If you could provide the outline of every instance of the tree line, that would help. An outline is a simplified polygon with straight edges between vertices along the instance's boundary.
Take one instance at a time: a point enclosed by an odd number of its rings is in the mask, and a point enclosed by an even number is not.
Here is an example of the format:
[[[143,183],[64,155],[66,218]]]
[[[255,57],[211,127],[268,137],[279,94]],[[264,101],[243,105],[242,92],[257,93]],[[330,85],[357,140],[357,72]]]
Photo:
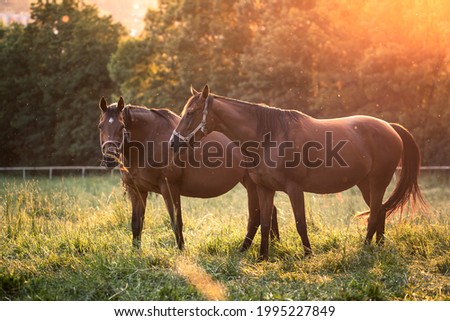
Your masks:
[[[97,8],[77,0],[41,1],[31,4],[32,23],[25,27],[17,25],[0,27],[0,97],[2,104],[0,115],[2,142],[1,165],[97,165],[100,158],[97,124],[99,112],[97,105],[100,97],[105,96],[112,102],[122,95],[127,103],[171,109],[179,113],[189,96],[189,85],[199,88],[208,83],[215,93],[245,100],[264,103],[282,108],[297,109],[315,117],[338,117],[359,114],[366,114],[405,125],[417,139],[426,165],[450,165],[449,122],[450,116],[450,5],[444,0],[369,0],[362,2],[347,0],[228,0],[161,0],[158,8],[147,11],[144,32],[137,38],[127,36],[125,29],[109,17],[100,16]]]

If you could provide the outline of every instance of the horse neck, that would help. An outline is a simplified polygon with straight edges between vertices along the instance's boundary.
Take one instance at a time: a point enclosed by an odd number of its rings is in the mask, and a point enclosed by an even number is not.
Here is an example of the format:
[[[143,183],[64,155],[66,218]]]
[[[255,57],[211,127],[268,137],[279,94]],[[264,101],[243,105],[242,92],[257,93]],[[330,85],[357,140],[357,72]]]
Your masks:
[[[167,110],[151,109],[145,109],[140,107],[136,107],[135,111],[129,108],[124,112],[124,121],[126,130],[129,132],[128,142],[123,145],[124,146],[122,152],[125,158],[128,162],[131,158],[135,163],[127,165],[135,169],[141,165],[137,165],[136,161],[143,162],[141,158],[143,154],[136,154],[138,149],[136,146],[145,148],[139,152],[143,153],[162,166],[166,166],[169,162],[167,151],[169,147],[168,143],[170,136],[177,125],[179,121],[179,117],[173,113]],[[145,167],[148,164],[143,163]]]
[[[215,125],[213,129],[222,133],[232,140],[241,142],[251,140],[256,140],[259,138],[257,132],[258,124],[257,119],[254,115],[254,107],[248,104],[242,102],[224,98],[215,98],[213,108],[211,108]]]
[[[168,111],[153,109],[145,109],[141,107],[129,106],[124,114],[124,122],[126,130],[132,134],[132,139],[144,139],[159,140],[154,143],[160,143],[160,141],[165,139],[165,135],[169,137],[179,121],[178,117],[174,114]]]

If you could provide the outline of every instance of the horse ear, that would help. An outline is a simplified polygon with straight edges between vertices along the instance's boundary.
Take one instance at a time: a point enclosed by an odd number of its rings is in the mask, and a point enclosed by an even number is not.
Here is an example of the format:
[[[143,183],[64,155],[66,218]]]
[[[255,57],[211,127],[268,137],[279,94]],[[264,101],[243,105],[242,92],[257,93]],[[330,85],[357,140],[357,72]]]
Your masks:
[[[210,94],[210,90],[208,85],[205,85],[205,86],[202,91],[202,98],[206,99],[209,95]]]
[[[198,92],[191,84],[190,89],[190,91],[192,95],[194,95],[198,94]]]
[[[105,97],[102,96],[102,97],[99,103],[99,108],[104,112],[108,111],[107,110],[107,103]]]
[[[122,97],[121,96],[118,102],[117,107],[117,108],[119,112],[121,112],[125,106],[124,105],[124,101]]]

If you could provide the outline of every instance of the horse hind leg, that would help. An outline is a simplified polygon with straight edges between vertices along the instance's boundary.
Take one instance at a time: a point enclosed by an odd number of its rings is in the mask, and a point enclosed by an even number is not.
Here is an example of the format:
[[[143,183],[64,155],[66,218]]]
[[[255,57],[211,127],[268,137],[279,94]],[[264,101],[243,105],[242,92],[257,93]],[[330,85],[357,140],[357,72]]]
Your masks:
[[[366,179],[357,185],[362,194],[363,197],[365,202],[369,208],[370,209],[371,204],[370,199],[371,201],[370,184],[369,179]],[[369,220],[367,221],[371,222],[371,216],[372,218],[372,222],[368,227],[367,236],[366,234],[365,244],[370,244],[372,238],[374,233],[373,227],[374,223],[374,219],[372,216],[372,212],[373,211],[369,210]],[[373,228],[368,228],[371,227]]]
[[[369,207],[370,209],[370,183],[368,179],[365,179],[356,186],[360,189],[360,190],[364,199],[364,200]]]
[[[386,211],[384,205],[382,205],[379,214],[379,219],[376,232],[376,241],[378,245],[383,245],[385,240],[385,229]]]
[[[375,233],[377,233],[376,240],[378,244],[382,244],[384,241],[385,219],[385,210],[383,204],[383,197],[387,186],[379,184],[370,184],[370,212],[369,217],[368,228],[365,243],[370,244],[372,240]],[[365,201],[366,200],[367,196],[365,196]]]

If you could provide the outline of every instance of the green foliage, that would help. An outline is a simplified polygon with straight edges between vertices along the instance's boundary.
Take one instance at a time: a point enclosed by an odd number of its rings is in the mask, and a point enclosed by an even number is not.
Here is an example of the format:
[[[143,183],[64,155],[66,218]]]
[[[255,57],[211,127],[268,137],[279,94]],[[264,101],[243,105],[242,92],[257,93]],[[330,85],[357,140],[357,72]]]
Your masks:
[[[19,133],[17,127],[26,127],[30,115],[25,114],[19,119],[14,119],[16,114],[21,113],[21,106],[18,105],[16,97],[20,96],[26,89],[26,77],[28,70],[24,62],[27,59],[25,51],[25,32],[23,27],[19,25],[14,25],[9,28],[4,28],[0,26],[1,31],[0,36],[0,72],[2,75],[0,79],[0,102],[2,107],[0,110],[0,120],[2,147],[2,153],[0,153],[0,162],[3,164],[14,164],[18,162],[19,155],[16,154],[17,149],[25,149],[23,145],[23,140],[16,138]]]
[[[156,11],[149,11],[146,20],[146,30],[140,39],[123,41],[110,66],[113,77],[129,100],[161,107],[170,107],[179,111],[189,95],[188,89],[191,84],[198,88],[208,83],[215,93],[242,99],[270,104],[278,107],[297,109],[318,117],[337,117],[356,114],[368,114],[393,122],[401,123],[413,132],[423,152],[424,165],[449,165],[450,128],[447,124],[450,120],[449,95],[450,24],[447,18],[450,8],[445,1],[426,2],[420,1],[367,1],[363,4],[352,1],[283,1],[279,0],[263,1],[236,0],[232,1],[203,0],[199,1],[183,1],[165,0]]]
[[[446,0],[429,1],[373,0],[361,2],[349,0],[321,0],[311,1],[277,0],[259,1],[237,0],[161,0],[157,9],[148,9],[144,32],[137,38],[124,37],[120,27],[112,22],[111,17],[99,17],[97,9],[75,0],[59,1],[38,1],[32,7],[33,22],[25,28],[16,25],[0,28],[0,70],[4,76],[0,81],[0,121],[5,152],[0,154],[1,165],[96,164],[99,156],[96,135],[97,102],[102,95],[116,99],[121,94],[128,103],[169,108],[179,112],[189,96],[189,85],[194,85],[198,89],[208,82],[214,93],[276,106],[301,110],[315,117],[338,117],[357,114],[368,114],[406,126],[416,137],[422,151],[424,165],[450,165],[450,76],[450,21],[450,6]]]
[[[31,11],[33,22],[24,28],[16,26],[7,29],[1,40],[1,59],[6,60],[2,65],[2,74],[8,75],[1,87],[2,95],[2,120],[8,129],[2,132],[2,141],[7,141],[7,153],[1,155],[1,163],[8,164],[40,165],[81,163],[92,164],[98,159],[97,149],[96,120],[98,116],[97,102],[99,95],[108,96],[117,89],[111,80],[106,67],[112,53],[116,50],[121,30],[120,26],[112,23],[111,17],[98,17],[98,10],[79,1],[68,0],[61,3],[54,1],[39,2],[32,4]]]
[[[0,300],[201,300],[206,299],[186,275],[203,272],[222,285],[228,300],[450,300],[449,258],[450,250],[448,201],[446,197],[450,191],[448,175],[428,174],[423,177],[422,188],[431,205],[430,211],[422,216],[407,217],[407,212],[392,217],[387,223],[386,244],[382,247],[363,245],[366,223],[352,217],[355,213],[365,209],[364,201],[356,189],[334,195],[306,195],[307,217],[314,256],[304,260],[300,240],[296,231],[289,201],[286,195],[277,195],[275,202],[279,210],[281,240],[271,245],[270,262],[257,262],[260,235],[247,253],[239,253],[239,247],[245,234],[247,210],[245,190],[239,186],[225,195],[210,199],[183,198],[182,203],[185,224],[186,250],[181,254],[177,249],[162,197],[149,196],[143,235],[143,248],[139,252],[131,248],[131,209],[117,176],[89,176],[85,178],[59,178],[24,181],[5,178],[0,186]],[[189,271],[179,270],[192,268],[193,264],[200,268]],[[180,262],[194,262],[181,266]]]
[[[160,2],[159,8],[155,10],[149,10],[145,19],[146,27],[141,38],[124,40],[112,58],[109,69],[114,80],[119,83],[123,94],[127,101],[139,104],[171,108],[180,111],[189,93],[189,88],[192,84],[198,88],[206,83],[211,85],[219,92],[229,92],[240,79],[239,72],[240,56],[250,37],[250,26],[240,18],[240,13],[236,8],[239,4],[239,0],[227,1],[208,0],[202,1],[181,1],[167,0]]]

